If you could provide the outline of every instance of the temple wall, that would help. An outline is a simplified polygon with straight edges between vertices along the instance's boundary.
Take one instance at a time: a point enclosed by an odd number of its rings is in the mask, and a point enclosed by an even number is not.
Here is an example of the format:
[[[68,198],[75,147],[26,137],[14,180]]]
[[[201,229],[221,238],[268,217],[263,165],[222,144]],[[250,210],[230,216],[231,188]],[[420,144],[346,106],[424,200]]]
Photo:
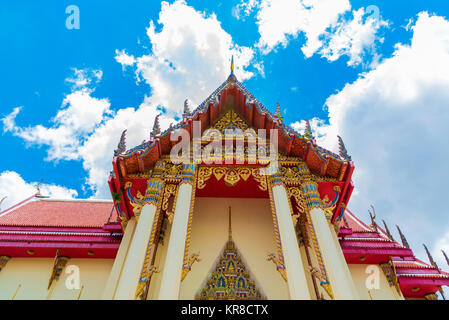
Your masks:
[[[0,299],[7,300],[11,299],[20,284],[21,286],[17,293],[15,299],[47,299],[50,293],[50,299],[77,299],[80,292],[81,286],[84,286],[80,299],[100,299],[113,264],[113,259],[70,259],[67,264],[65,269],[61,275],[59,281],[53,283],[51,288],[47,291],[48,282],[51,274],[54,259],[50,258],[12,258],[0,273]],[[72,265],[79,267],[80,283],[80,289],[67,289],[65,284],[67,279],[73,273],[66,273],[67,268]]]
[[[192,223],[192,228],[190,253],[199,252],[201,261],[194,264],[190,272],[182,283],[180,290],[180,299],[194,299],[214,267],[218,257],[223,249],[228,237],[228,207],[232,206],[232,228],[234,241],[253,279],[267,299],[289,299],[289,294],[287,284],[276,270],[275,266],[272,261],[267,261],[267,256],[269,252],[277,253],[275,238],[273,230],[273,222],[270,204],[268,199],[209,198],[196,198]]]
[[[380,266],[375,265],[373,266],[377,266],[379,272],[375,273],[379,275],[378,288],[370,289],[371,297],[370,297],[366,283],[368,278],[373,276],[373,272],[366,268],[374,265],[363,264],[348,264],[349,268],[360,299],[365,300],[370,300],[371,298],[374,300],[391,300],[404,299],[398,295],[395,288],[389,286],[387,279]]]

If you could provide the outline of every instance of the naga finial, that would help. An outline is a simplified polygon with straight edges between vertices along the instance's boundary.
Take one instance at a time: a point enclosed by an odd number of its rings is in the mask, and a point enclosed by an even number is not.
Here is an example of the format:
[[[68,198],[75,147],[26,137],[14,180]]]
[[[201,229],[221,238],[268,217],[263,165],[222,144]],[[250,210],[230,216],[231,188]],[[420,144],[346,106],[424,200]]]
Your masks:
[[[406,239],[399,226],[397,224],[396,226],[400,235],[401,241],[404,247],[408,248],[409,250],[410,248],[410,247]]]
[[[152,137],[154,137],[158,135],[161,131],[159,121],[160,114],[157,114],[154,121],[153,129],[150,135]]]
[[[126,135],[127,129],[126,129],[122,132],[121,137],[119,143],[116,150],[114,150],[114,156],[117,156],[122,153],[126,151]]]
[[[342,139],[339,135],[337,135],[339,144],[339,154],[343,159],[348,161],[352,161],[352,160],[351,156],[349,156],[346,148],[345,147],[344,143]]]
[[[394,241],[394,239],[385,221],[385,220],[382,219],[383,225],[384,223],[385,230],[389,239],[393,241]]]
[[[441,250],[443,254],[448,265],[449,267],[449,259],[444,250]]]
[[[312,133],[312,129],[309,121],[307,120],[305,120],[305,127],[304,136],[307,138],[312,139],[314,138]]]
[[[430,263],[434,268],[439,269],[438,265],[437,265],[428,249],[426,245],[424,243],[423,245],[424,247]]]

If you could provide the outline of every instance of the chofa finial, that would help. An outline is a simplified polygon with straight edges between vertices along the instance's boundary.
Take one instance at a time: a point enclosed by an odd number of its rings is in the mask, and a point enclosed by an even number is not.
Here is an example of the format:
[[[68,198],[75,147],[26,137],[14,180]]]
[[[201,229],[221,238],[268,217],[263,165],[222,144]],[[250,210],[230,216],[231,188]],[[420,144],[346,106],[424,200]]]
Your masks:
[[[373,205],[371,205],[372,213],[369,209],[368,211],[371,219],[371,225],[370,225],[377,233],[378,231],[377,224],[375,220],[376,219],[376,215],[375,210]]]
[[[39,183],[38,182],[36,189],[37,187],[37,191],[35,195],[36,196],[38,197],[42,195],[41,192],[40,187],[42,183],[43,179],[41,179]]]
[[[125,151],[126,151],[126,135],[127,129],[126,129],[122,132],[121,137],[119,143],[116,150],[114,150],[114,156],[117,156]]]

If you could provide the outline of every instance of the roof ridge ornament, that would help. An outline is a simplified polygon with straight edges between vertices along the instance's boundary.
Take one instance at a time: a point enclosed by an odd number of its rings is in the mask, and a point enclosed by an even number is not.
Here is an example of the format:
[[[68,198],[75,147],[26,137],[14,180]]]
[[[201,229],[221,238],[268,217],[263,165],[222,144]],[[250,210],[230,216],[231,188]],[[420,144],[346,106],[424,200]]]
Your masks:
[[[122,153],[126,151],[126,135],[127,129],[126,129],[122,132],[121,137],[119,143],[116,150],[114,150],[114,156],[117,156]]]
[[[186,118],[190,116],[191,114],[190,103],[189,99],[186,99],[184,102],[184,107],[182,116],[184,117],[182,118]]]
[[[426,245],[424,243],[423,245],[424,247],[430,263],[434,268],[439,269],[438,265],[437,265],[428,249]]]
[[[283,122],[283,118],[280,105],[278,101],[276,104],[276,106],[275,117],[282,122]]]
[[[339,135],[337,135],[339,144],[339,154],[343,159],[348,161],[352,161],[352,160],[351,156],[349,156],[346,148],[345,147],[344,143],[342,139]]]
[[[406,239],[399,226],[397,224],[396,226],[400,235],[401,241],[404,247],[408,248],[409,250],[410,248],[410,247]]]
[[[371,227],[376,231],[374,232],[378,232],[377,224],[375,220],[376,219],[376,215],[375,210],[373,205],[371,205],[372,211],[373,211],[372,213],[369,209],[368,211],[371,219],[371,223],[370,227]]]
[[[385,230],[387,235],[390,240],[395,241],[385,221],[385,220],[382,219],[383,225],[384,223]]]
[[[0,201],[0,213],[1,211],[1,206],[3,202],[7,197],[8,196],[4,196]]]
[[[235,66],[234,65],[234,57],[232,54],[230,69],[230,74],[228,78],[228,81],[233,82],[235,82],[237,79],[234,73]]]
[[[161,131],[159,121],[160,114],[157,114],[155,118],[152,133],[151,131],[150,137],[156,137]]]
[[[448,265],[449,267],[449,259],[444,250],[441,250],[443,254]]]
[[[305,120],[305,126],[304,137],[311,139],[314,139],[311,126],[310,127],[310,122],[307,120]]]

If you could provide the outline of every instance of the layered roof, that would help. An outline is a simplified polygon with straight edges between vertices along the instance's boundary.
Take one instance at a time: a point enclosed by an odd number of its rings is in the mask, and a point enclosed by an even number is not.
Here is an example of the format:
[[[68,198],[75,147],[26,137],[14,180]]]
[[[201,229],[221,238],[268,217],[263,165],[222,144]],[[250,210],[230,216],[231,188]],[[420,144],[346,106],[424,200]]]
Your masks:
[[[34,195],[10,208],[0,212],[0,256],[5,255],[13,257],[54,257],[59,248],[59,255],[65,255],[73,258],[77,257],[86,258],[114,258],[121,242],[122,234],[121,225],[117,221],[117,216],[113,211],[113,202],[105,200],[58,200]]]
[[[347,208],[343,218],[343,224],[339,232],[339,239],[343,252],[348,263],[361,264],[372,264],[389,263],[394,273],[392,276],[396,279],[401,291],[406,298],[424,298],[425,295],[437,292],[441,286],[449,286],[449,273],[443,271],[436,266],[426,263],[415,257],[412,251],[407,245],[401,244],[395,240],[388,231],[382,228],[375,223],[368,225],[358,218]]]
[[[115,214],[111,215],[113,208],[113,202],[109,200],[61,200],[32,196],[26,200],[6,210],[0,212],[0,226],[17,226],[40,227],[84,227],[89,228],[98,227],[102,227],[108,222],[115,222],[117,218]]]
[[[185,129],[192,133],[192,121],[199,121],[203,131],[214,124],[228,109],[232,108],[244,119],[249,126],[255,129],[264,129],[268,131],[272,129],[278,129],[278,142],[279,152],[288,156],[299,157],[305,161],[311,171],[319,175],[332,177],[342,180],[351,160],[346,154],[338,155],[317,145],[313,137],[309,134],[302,135],[283,123],[282,116],[273,114],[245,88],[243,84],[237,80],[232,73],[216,90],[199,105],[193,111],[190,115],[184,114],[184,118],[180,122],[161,133],[157,131],[153,132],[151,140],[126,151],[121,147],[116,160],[119,164],[121,173],[125,178],[128,173],[142,172],[152,167],[162,154],[169,154],[172,147],[176,142],[171,141],[170,136],[178,129]]]

